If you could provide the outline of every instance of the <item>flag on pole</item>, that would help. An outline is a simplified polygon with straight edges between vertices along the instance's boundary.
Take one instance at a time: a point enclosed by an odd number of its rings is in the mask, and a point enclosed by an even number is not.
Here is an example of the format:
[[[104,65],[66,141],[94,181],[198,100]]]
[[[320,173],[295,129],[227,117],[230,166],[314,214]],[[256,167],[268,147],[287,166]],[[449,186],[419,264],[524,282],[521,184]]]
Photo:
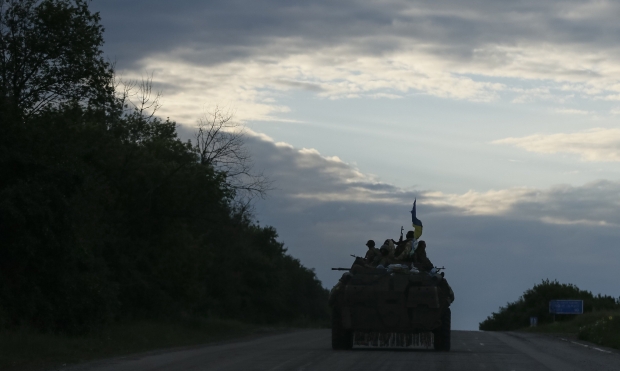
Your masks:
[[[412,217],[412,225],[414,229],[414,238],[415,240],[419,239],[422,234],[422,232],[423,228],[422,223],[416,216],[416,201],[418,200],[414,200],[413,207],[411,211]]]

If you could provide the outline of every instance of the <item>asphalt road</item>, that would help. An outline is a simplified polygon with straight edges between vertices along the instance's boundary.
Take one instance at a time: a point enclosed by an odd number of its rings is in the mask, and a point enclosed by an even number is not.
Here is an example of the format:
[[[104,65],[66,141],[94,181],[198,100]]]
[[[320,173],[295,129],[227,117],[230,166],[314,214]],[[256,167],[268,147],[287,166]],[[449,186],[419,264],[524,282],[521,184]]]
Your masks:
[[[308,330],[275,335],[254,339],[155,354],[147,354],[104,361],[72,368],[71,371],[123,371],[220,370],[224,371],[235,370],[360,370],[422,370],[426,371],[443,370],[449,371],[462,370],[525,370],[529,371],[546,370],[566,371],[571,370],[620,370],[620,353],[580,342],[531,334],[515,333],[496,333],[461,331],[452,331],[452,351],[448,353],[429,350],[359,349],[348,351],[332,351],[329,330]]]

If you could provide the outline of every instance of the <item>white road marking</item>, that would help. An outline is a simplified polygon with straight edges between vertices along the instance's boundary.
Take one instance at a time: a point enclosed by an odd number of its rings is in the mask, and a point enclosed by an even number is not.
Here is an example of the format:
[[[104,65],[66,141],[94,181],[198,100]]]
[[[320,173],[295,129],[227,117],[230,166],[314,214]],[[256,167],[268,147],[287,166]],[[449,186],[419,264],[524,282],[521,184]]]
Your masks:
[[[569,341],[569,340],[564,338],[560,338],[560,340],[585,347],[591,349],[606,353],[610,354],[613,352],[609,351],[595,347],[590,346],[586,344],[579,343],[574,341]]]
[[[579,343],[577,342],[571,341],[572,344],[574,344],[582,346],[587,348],[596,350],[601,352],[608,353],[613,353],[610,351],[604,350],[599,348],[590,346],[586,344]]]

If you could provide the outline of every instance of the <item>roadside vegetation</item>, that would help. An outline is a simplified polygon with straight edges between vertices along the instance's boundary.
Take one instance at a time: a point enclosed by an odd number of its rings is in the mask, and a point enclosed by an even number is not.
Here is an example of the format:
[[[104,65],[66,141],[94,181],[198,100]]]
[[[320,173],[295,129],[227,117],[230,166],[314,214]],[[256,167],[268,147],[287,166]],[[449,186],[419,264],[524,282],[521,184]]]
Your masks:
[[[586,341],[599,345],[617,349],[620,349],[620,311],[597,311],[577,316],[569,321],[554,322],[540,326],[524,328],[523,331],[537,333],[553,334]]]
[[[540,333],[558,334],[594,343],[600,345],[620,349],[620,300],[606,295],[593,295],[590,291],[580,290],[577,286],[570,284],[561,284],[556,281],[546,280],[526,291],[517,301],[509,303],[480,323],[479,329],[485,331],[513,331],[517,330]],[[549,313],[549,301],[563,299],[584,300],[584,315],[558,315],[554,316]],[[538,327],[530,327],[530,317],[538,317]]]
[[[192,142],[178,139],[175,121],[157,117],[158,94],[151,91],[150,79],[140,82],[119,82],[110,63],[102,56],[103,30],[99,15],[90,11],[86,0],[10,0],[0,2],[0,235],[0,340],[4,365],[10,365],[13,356],[34,361],[47,351],[52,359],[63,348],[75,350],[86,358],[201,342],[217,337],[219,322],[227,334],[246,333],[257,327],[285,323],[312,324],[328,320],[327,293],[314,273],[288,254],[274,227],[258,225],[251,212],[252,199],[265,196],[271,187],[268,179],[252,168],[251,154],[244,149],[243,133],[227,113],[216,110],[202,120]],[[133,338],[123,333],[148,322],[145,338],[135,346],[109,339]],[[167,338],[167,332],[185,328],[188,332]],[[179,325],[191,321],[205,325],[195,327]],[[79,343],[92,350],[82,354]]]
[[[43,370],[108,357],[120,356],[164,348],[181,347],[218,341],[223,341],[239,337],[276,331],[279,328],[266,328],[230,320],[194,319],[194,320],[169,322],[144,320],[140,321],[120,322],[106,326],[99,331],[81,335],[67,335],[52,333],[43,333],[39,331],[22,328],[0,332],[0,370]]]

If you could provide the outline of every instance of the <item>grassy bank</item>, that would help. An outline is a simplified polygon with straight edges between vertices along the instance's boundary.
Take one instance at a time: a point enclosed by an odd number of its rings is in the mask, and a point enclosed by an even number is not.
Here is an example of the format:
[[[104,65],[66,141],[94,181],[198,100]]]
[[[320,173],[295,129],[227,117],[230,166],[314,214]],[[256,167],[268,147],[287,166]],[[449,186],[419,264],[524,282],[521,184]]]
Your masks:
[[[523,331],[537,333],[560,334],[612,348],[620,349],[620,311],[602,311],[587,313],[576,317],[572,320],[552,323],[524,329]]]
[[[138,322],[114,325],[106,328],[98,333],[85,336],[68,336],[40,333],[28,330],[12,331],[0,331],[0,370],[41,370],[53,367],[78,363],[86,361],[166,348],[187,346],[225,340],[265,332],[280,330],[284,327],[266,328],[234,321],[216,320],[194,320],[174,323],[146,322]]]

